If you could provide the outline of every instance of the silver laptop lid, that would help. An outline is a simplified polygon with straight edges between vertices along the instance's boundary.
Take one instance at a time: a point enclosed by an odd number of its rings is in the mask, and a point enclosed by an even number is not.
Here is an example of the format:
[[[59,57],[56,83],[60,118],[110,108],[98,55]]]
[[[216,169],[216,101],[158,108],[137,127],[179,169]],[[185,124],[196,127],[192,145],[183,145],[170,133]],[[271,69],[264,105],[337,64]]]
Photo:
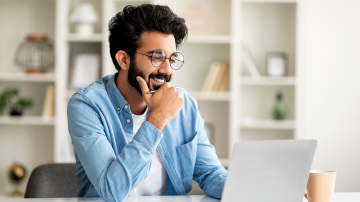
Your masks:
[[[240,142],[236,143],[230,163],[227,177],[221,201],[228,202],[235,202],[233,201],[245,202],[302,202],[317,143],[317,140],[274,140],[270,141],[260,141]]]

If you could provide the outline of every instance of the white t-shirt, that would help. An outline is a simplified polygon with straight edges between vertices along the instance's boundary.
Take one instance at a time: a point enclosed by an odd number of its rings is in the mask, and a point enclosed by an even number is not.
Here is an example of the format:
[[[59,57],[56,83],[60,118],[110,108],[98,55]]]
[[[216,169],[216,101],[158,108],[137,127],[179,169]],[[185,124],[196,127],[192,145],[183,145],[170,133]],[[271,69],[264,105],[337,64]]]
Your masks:
[[[153,156],[150,172],[143,182],[140,183],[139,186],[133,189],[128,196],[132,197],[133,196],[146,196],[161,195],[165,195],[166,193],[168,178],[165,168],[162,162],[159,154],[157,150],[156,151]],[[148,107],[143,115],[136,115],[132,114],[133,122],[133,130],[134,136],[138,130],[147,117],[149,112]]]

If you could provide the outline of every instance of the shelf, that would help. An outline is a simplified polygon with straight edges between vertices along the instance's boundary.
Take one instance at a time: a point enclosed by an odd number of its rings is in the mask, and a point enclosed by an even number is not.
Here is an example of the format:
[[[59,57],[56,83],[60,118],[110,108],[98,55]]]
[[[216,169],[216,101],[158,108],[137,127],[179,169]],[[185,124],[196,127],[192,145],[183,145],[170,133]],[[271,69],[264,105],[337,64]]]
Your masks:
[[[243,3],[295,3],[299,0],[242,0]]]
[[[196,100],[201,101],[228,101],[230,100],[230,96],[229,92],[206,92],[196,91],[193,91],[189,92],[191,96],[193,96]]]
[[[0,124],[7,125],[28,125],[39,126],[43,125],[46,126],[53,126],[55,122],[55,119],[52,117],[31,116],[9,117],[11,116],[0,116]]]
[[[295,122],[292,120],[284,120],[280,121],[272,120],[242,120],[240,123],[241,129],[264,129],[283,130],[291,130],[295,129]]]
[[[75,34],[68,34],[67,39],[70,42],[99,42],[99,43],[103,41],[103,34],[93,34],[88,36],[84,36]]]
[[[242,77],[241,79],[241,83],[242,85],[251,86],[295,86],[296,84],[296,78],[294,77],[273,78],[269,77],[261,77],[257,78],[247,77]]]
[[[22,82],[55,82],[55,77],[54,73],[35,74],[17,73],[1,73],[0,76],[0,81]]]
[[[150,3],[150,0],[112,0],[115,2],[146,2]]]
[[[231,42],[231,36],[229,35],[189,35],[187,40],[185,40],[185,43],[196,43],[213,44],[230,44]]]

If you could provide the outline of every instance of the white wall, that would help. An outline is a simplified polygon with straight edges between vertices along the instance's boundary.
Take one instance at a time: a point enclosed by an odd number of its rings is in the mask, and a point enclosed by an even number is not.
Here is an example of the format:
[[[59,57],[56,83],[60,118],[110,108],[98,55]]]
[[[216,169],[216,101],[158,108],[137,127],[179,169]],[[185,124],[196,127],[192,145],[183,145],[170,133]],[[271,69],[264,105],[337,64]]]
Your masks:
[[[307,27],[306,38],[306,62],[305,81],[304,134],[305,138],[314,138],[318,140],[318,146],[313,165],[313,169],[328,169],[338,171],[337,176],[336,191],[360,191],[360,1],[356,0],[307,0],[307,17],[306,21]]]

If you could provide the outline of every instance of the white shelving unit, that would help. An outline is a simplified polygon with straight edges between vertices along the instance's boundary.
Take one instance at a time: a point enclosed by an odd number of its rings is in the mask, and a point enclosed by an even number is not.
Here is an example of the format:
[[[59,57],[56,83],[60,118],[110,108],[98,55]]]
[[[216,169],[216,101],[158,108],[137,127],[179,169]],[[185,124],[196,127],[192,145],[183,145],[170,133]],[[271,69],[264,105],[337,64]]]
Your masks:
[[[24,110],[24,115],[20,117],[13,117],[9,116],[7,111],[0,115],[0,175],[7,176],[7,171],[12,162],[18,162],[24,165],[28,172],[27,176],[20,186],[20,190],[24,191],[29,174],[35,166],[45,163],[53,161],[54,147],[54,134],[56,130],[56,117],[46,118],[41,117],[46,89],[48,85],[57,85],[55,70],[51,69],[45,74],[27,74],[20,68],[14,64],[14,59],[18,46],[24,41],[27,34],[32,33],[45,33],[50,40],[54,45],[55,35],[55,8],[56,4],[55,0],[20,0],[16,1],[10,0],[2,0],[0,3],[0,22],[1,26],[0,39],[0,94],[5,89],[10,87],[19,89],[20,96],[31,98],[34,102],[34,107]],[[5,177],[1,179],[0,188],[0,193],[1,197],[7,197],[5,193],[9,192],[12,186],[7,178]]]
[[[232,44],[237,44],[233,51],[236,67],[242,67],[234,81],[232,87],[237,89],[233,94],[235,103],[230,111],[236,124],[230,126],[232,131],[229,135],[228,151],[230,155],[235,141],[248,140],[281,139],[294,139],[298,138],[298,129],[301,124],[301,108],[302,90],[299,84],[302,79],[301,63],[303,34],[303,26],[304,13],[302,4],[303,0],[238,0],[233,2],[232,8],[237,11],[232,16],[234,21],[233,26],[235,39]],[[286,53],[288,59],[287,76],[282,78],[273,78],[266,76],[266,55],[270,52],[282,52]],[[240,55],[242,43],[248,46],[259,71],[261,75],[259,78],[249,76],[246,72]],[[277,121],[271,119],[271,109],[275,102],[275,96],[277,92],[282,92],[286,104],[288,108],[288,116],[285,120]]]
[[[303,93],[301,87],[302,77],[303,33],[303,26],[304,12],[301,0],[186,0],[182,1],[144,0],[135,1],[127,0],[49,0],[45,1],[35,0],[14,2],[10,0],[0,1],[0,6],[19,7],[24,13],[28,9],[35,9],[34,13],[40,13],[34,17],[29,13],[28,23],[35,26],[37,31],[27,27],[21,28],[16,28],[21,37],[17,36],[12,40],[20,43],[26,33],[38,31],[48,33],[55,43],[56,60],[54,72],[39,76],[31,76],[21,73],[13,67],[12,58],[0,58],[0,83],[12,84],[19,83],[25,91],[35,95],[39,100],[43,100],[45,88],[47,84],[55,84],[56,92],[56,118],[49,120],[44,120],[40,117],[41,107],[37,108],[27,116],[20,119],[14,119],[6,117],[0,117],[0,125],[6,127],[6,132],[11,132],[12,128],[27,127],[34,127],[46,130],[52,138],[49,143],[54,161],[59,162],[74,162],[71,143],[69,139],[66,110],[68,100],[75,91],[69,87],[72,70],[72,64],[76,53],[85,50],[94,52],[99,54],[101,58],[101,68],[99,77],[115,73],[108,49],[108,23],[111,17],[129,3],[135,5],[146,3],[166,4],[179,16],[184,17],[189,28],[189,36],[178,49],[183,53],[186,62],[183,68],[176,72],[172,82],[174,86],[184,87],[198,102],[200,111],[206,122],[214,125],[214,144],[219,157],[223,159],[229,158],[235,141],[280,138],[274,134],[280,133],[282,138],[296,138],[301,124],[301,101]],[[74,24],[69,23],[69,16],[75,7],[84,2],[88,2],[93,4],[100,18],[99,22],[95,26],[95,33],[87,37],[83,37],[75,34]],[[201,92],[201,88],[211,63],[215,61],[229,61],[230,67],[229,89],[225,92]],[[288,55],[289,61],[288,75],[281,79],[272,79],[265,75],[265,62],[266,54],[271,51],[279,51],[284,52]],[[270,117],[270,110],[278,90],[283,92],[285,101],[289,109],[289,117],[282,121],[273,121]],[[257,79],[251,77],[243,71],[243,64],[241,56],[241,43],[246,43],[250,50],[258,67],[261,77]],[[15,14],[10,13],[0,8],[0,18],[15,18]],[[0,48],[0,56],[15,52],[15,47],[11,49]],[[11,29],[0,34],[0,38],[8,38],[12,33]],[[46,28],[40,26],[39,21],[45,21]],[[5,42],[5,47],[12,47],[10,42]],[[32,8],[31,3],[37,4],[39,8]],[[42,10],[47,11],[43,15]]]

